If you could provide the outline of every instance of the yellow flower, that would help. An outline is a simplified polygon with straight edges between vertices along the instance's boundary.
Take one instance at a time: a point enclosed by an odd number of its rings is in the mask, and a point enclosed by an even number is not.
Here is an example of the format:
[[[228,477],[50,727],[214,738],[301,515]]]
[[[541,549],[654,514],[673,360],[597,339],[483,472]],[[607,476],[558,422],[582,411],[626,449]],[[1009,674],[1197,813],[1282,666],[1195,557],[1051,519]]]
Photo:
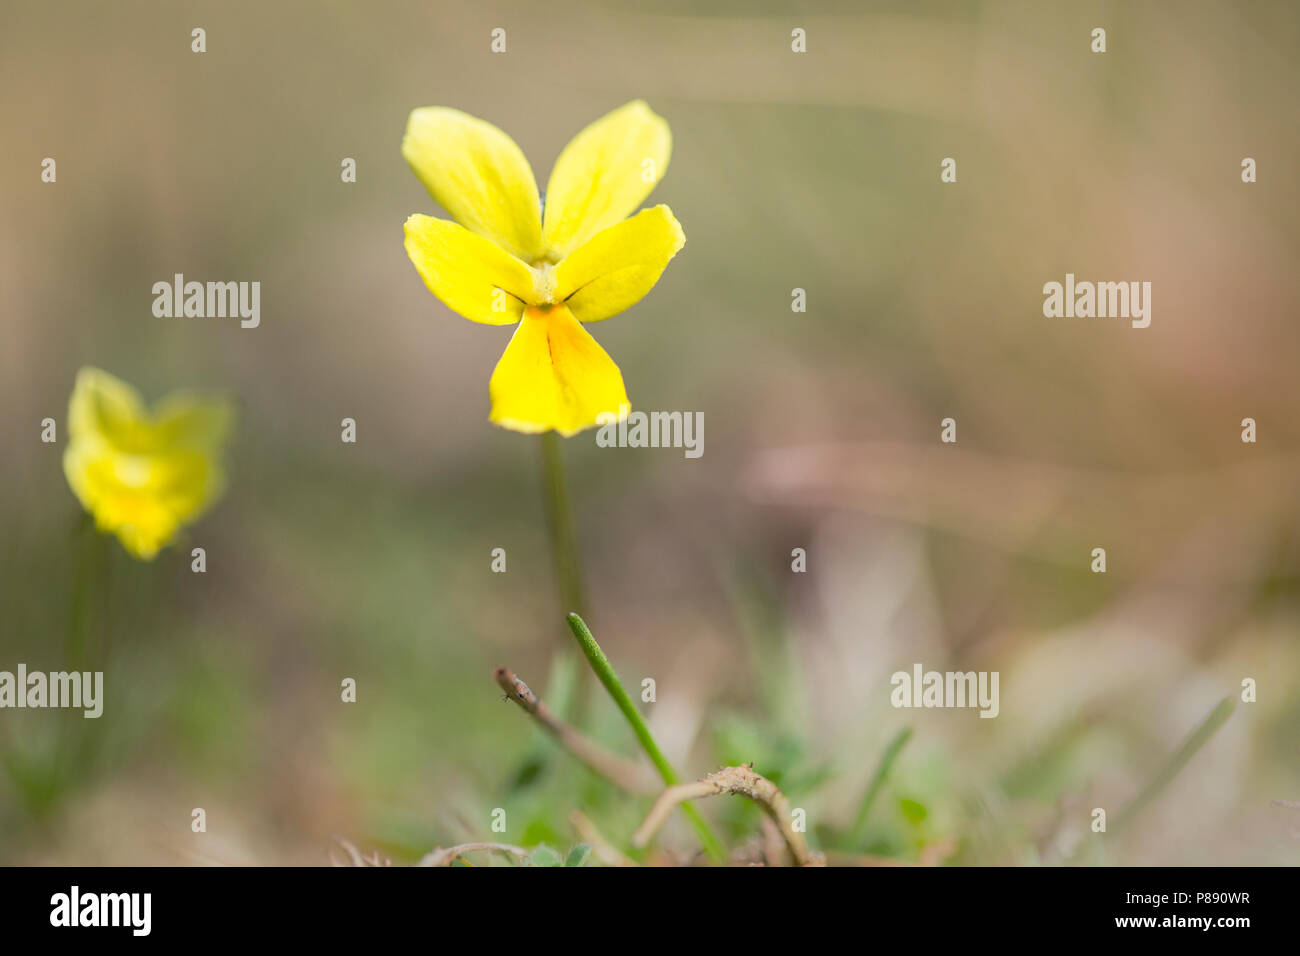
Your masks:
[[[152,560],[183,525],[193,522],[219,498],[225,484],[220,455],[234,417],[228,402],[174,392],[148,411],[135,388],[103,371],[87,367],[79,370],[69,405],[69,443],[62,460],[69,485],[85,509],[94,516],[99,531],[116,534],[127,551],[141,560]]]
[[[621,419],[630,407],[619,368],[582,325],[619,314],[646,295],[684,242],[683,231],[667,206],[661,205],[631,215],[659,181],[668,163],[672,140],[667,123],[640,100],[624,105],[585,128],[561,152],[548,181],[544,210],[531,168],[519,147],[497,127],[460,111],[438,106],[412,111],[402,146],[403,155],[437,202],[458,221],[453,222],[416,214],[405,222],[405,249],[430,290],[450,308],[472,321],[496,325],[519,324],[490,381],[491,422],[523,433],[555,430],[567,437],[595,424],[602,412]]]

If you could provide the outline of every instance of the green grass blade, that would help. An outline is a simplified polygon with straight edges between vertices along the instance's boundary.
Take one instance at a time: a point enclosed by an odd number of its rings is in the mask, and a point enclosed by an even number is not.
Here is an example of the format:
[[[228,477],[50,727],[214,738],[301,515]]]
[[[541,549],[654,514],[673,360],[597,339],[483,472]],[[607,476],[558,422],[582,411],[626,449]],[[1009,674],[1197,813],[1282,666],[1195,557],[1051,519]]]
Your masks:
[[[883,752],[860,805],[851,832],[851,842],[855,845],[860,843],[870,811],[892,768],[900,752],[914,732],[910,726],[900,729],[889,742]]]
[[[582,618],[577,613],[568,613],[567,622],[594,672],[630,725],[639,742],[667,786],[677,785],[681,780],[658,746],[645,722],[619,680],[611,664]],[[684,803],[679,807],[692,823],[706,852],[715,863],[726,862],[726,849],[716,834],[692,804]]]
[[[1136,796],[1120,810],[1112,828],[1112,832],[1121,833],[1148,805],[1154,801],[1226,721],[1235,709],[1235,700],[1230,696],[1222,699],[1202,722],[1193,731],[1182,745],[1160,768]]]

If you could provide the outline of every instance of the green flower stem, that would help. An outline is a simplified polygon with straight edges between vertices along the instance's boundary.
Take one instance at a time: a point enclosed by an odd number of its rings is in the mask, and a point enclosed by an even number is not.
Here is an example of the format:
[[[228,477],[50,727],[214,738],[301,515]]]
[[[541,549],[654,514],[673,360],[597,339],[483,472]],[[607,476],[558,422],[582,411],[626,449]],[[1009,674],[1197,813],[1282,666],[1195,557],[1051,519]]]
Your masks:
[[[98,590],[99,570],[105,559],[93,518],[83,513],[79,517],[74,545],[76,552],[69,609],[68,625],[65,643],[65,666],[72,671],[82,670],[88,650],[92,611],[91,604]]]
[[[541,436],[542,463],[552,555],[563,612],[585,614],[587,610],[586,599],[570,508],[560,438],[556,432],[550,430]]]
[[[555,431],[541,434],[541,459],[547,523],[558,592],[562,612],[586,613],[586,598],[568,494],[561,437]],[[556,713],[576,724],[581,723],[585,710],[586,687],[580,685],[581,672],[576,659],[567,651],[553,658],[546,693]],[[535,754],[533,760],[544,760]]]
[[[676,786],[680,780],[674,769],[660,750],[649,729],[619,680],[611,664],[582,618],[577,613],[568,613],[567,622],[594,672],[630,725],[642,747],[658,771],[666,786]],[[691,822],[697,832],[702,846],[715,863],[725,862],[726,851],[719,838],[691,803],[682,803],[681,809]]]
[[[111,542],[96,528],[94,520],[88,513],[79,517],[74,545],[75,553],[65,648],[64,667],[71,672],[96,671],[96,663],[106,670],[106,662],[92,651],[92,635],[97,634],[101,658],[107,641],[108,597],[110,590],[108,579],[111,556]],[[87,724],[80,712],[72,711],[65,715],[57,730],[48,781],[49,788],[43,796],[42,811],[51,809],[64,798],[79,776],[84,777],[91,769],[90,755],[87,750],[89,738]]]

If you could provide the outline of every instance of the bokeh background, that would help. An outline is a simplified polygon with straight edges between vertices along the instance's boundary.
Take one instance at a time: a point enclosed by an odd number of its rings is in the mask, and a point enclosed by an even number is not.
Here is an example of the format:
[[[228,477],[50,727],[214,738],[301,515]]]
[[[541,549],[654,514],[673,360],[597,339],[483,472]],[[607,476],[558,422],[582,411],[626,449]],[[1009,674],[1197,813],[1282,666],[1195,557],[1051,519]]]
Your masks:
[[[625,798],[548,746],[491,680],[503,664],[540,689],[569,644],[549,562],[536,440],[489,426],[487,379],[511,332],[457,318],[427,292],[401,247],[404,217],[437,210],[398,153],[407,112],[420,105],[454,105],[507,129],[544,179],[567,138],[605,111],[641,96],[673,126],[674,157],[652,200],[670,203],[689,240],[648,299],[592,331],[622,368],[635,407],[704,412],[706,452],[596,448],[592,431],[564,443],[596,634],[629,684],[655,677],[659,701],[642,709],[684,776],[751,759],[808,812],[811,842],[840,862],[1264,864],[1296,861],[1300,795],[1297,466],[1300,461],[1297,188],[1300,13],[1292,3],[555,2],[7,4],[0,16],[0,300],[3,469],[0,669],[62,667],[79,573],[94,580],[86,626],[109,683],[98,722],[56,712],[0,711],[0,863],[323,863],[336,835],[402,863],[436,846],[487,837],[490,809],[507,808],[510,842],[572,845],[574,809],[621,845],[649,804]],[[155,397],[179,387],[226,391],[241,407],[227,498],[152,565],[89,533],[61,471],[68,394],[83,363],[105,368]],[[1001,714],[890,708],[888,675],[913,665],[1001,672]],[[152,316],[152,284],[174,275],[262,282],[262,326]],[[1064,276],[1153,282],[1153,323],[1043,318],[1041,287]],[[1259,700],[1242,704],[1121,834],[1088,834],[1091,807],[1119,814],[1206,716],[1251,677]],[[586,727],[614,750],[635,753],[627,728],[586,679]],[[741,849],[759,833],[753,808],[722,797],[701,806]],[[690,853],[691,834],[676,821],[660,840],[666,852]],[[888,743],[912,731],[863,809]],[[207,574],[189,572],[189,547],[207,548]],[[39,442],[43,417],[59,419],[59,444]],[[958,444],[938,443],[943,417],[958,419]],[[1107,548],[1109,572],[1089,573],[1091,548]],[[341,418],[358,420],[358,444],[339,442]],[[957,159],[958,183],[939,183],[940,159]],[[507,29],[508,53],[489,53],[491,28]],[[1240,442],[1242,418],[1258,421],[1258,444]],[[39,181],[43,157],[57,159],[57,184]],[[357,159],[358,183],[340,182],[342,158]],[[1095,26],[1108,30],[1108,53],[1089,51]],[[1258,183],[1240,181],[1244,156],[1258,160]],[[357,703],[340,702],[342,678],[358,680]],[[808,53],[790,52],[792,28],[807,30]],[[207,53],[189,51],[193,27],[207,29]],[[508,573],[490,573],[494,547],[508,551]],[[193,807],[207,810],[207,833],[189,831]],[[794,287],[807,290],[808,312],[791,313]],[[809,570],[791,573],[790,550],[802,547]]]

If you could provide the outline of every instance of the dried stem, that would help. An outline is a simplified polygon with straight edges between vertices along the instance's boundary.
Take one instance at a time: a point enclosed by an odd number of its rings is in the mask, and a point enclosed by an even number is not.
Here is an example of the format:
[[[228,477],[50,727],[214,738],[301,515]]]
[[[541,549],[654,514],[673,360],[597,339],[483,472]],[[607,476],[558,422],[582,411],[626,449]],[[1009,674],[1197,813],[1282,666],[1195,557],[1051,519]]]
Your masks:
[[[341,861],[336,858],[332,849],[328,851],[328,857],[332,866],[375,867],[391,866],[391,860],[382,856],[376,848],[369,856],[362,855],[354,843],[336,835],[335,842],[348,856],[348,861]]]
[[[486,842],[473,842],[446,848],[436,848],[421,859],[416,865],[420,867],[439,867],[450,866],[456,859],[465,854],[478,851],[498,852],[519,859],[526,859],[529,855],[529,851],[523,848],[506,844]]]
[[[672,810],[686,801],[725,793],[745,796],[759,804],[779,829],[796,864],[800,866],[824,865],[823,857],[810,851],[801,833],[794,829],[788,801],[775,785],[757,773],[750,766],[728,767],[707,775],[697,782],[667,787],[655,802],[645,820],[632,837],[632,846],[645,847]]]
[[[621,788],[633,793],[648,793],[653,791],[650,780],[638,765],[606,750],[554,714],[526,684],[507,668],[498,668],[493,676],[506,695],[531,716],[567,750],[575,757],[595,772]]]
[[[781,830],[769,816],[765,814],[760,819],[762,826],[762,835],[760,847],[764,862],[769,866],[779,866],[784,865],[785,844]]]

